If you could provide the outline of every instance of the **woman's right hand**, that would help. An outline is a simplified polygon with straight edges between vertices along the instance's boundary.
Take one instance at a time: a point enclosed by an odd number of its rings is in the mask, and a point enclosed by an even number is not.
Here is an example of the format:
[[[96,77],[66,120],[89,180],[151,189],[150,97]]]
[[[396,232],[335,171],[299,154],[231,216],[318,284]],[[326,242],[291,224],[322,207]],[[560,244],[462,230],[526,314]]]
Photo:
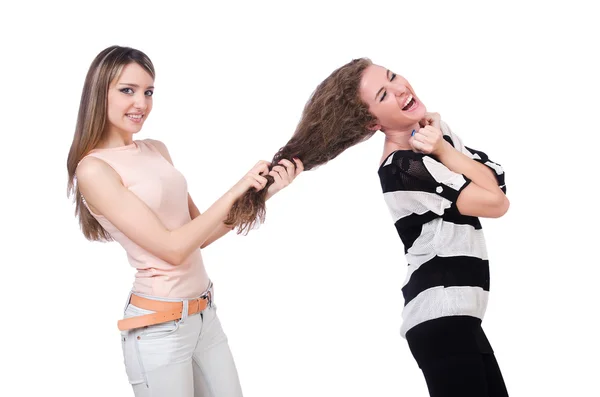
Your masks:
[[[266,161],[261,160],[239,181],[230,189],[230,191],[236,199],[240,197],[246,193],[248,189],[253,188],[257,191],[261,191],[265,187],[267,183],[267,179],[262,175],[266,175],[269,173],[269,169],[270,163]]]

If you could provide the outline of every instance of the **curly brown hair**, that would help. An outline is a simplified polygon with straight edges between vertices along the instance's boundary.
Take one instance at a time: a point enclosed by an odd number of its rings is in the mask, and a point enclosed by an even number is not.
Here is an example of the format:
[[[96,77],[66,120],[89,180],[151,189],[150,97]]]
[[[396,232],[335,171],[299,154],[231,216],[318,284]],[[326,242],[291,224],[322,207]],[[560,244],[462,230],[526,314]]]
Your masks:
[[[303,163],[305,170],[310,170],[333,159],[347,149],[370,138],[376,132],[368,127],[376,121],[369,111],[368,107],[359,97],[359,87],[364,70],[373,63],[367,58],[355,59],[332,72],[314,91],[306,104],[295,132],[290,140],[275,154],[270,168],[277,165],[281,159],[299,158]],[[271,176],[267,176],[268,184],[260,191],[251,189],[235,202],[225,222],[228,226],[238,228],[238,234],[250,231],[257,221],[264,222],[266,212],[265,201],[268,187],[275,181]]]

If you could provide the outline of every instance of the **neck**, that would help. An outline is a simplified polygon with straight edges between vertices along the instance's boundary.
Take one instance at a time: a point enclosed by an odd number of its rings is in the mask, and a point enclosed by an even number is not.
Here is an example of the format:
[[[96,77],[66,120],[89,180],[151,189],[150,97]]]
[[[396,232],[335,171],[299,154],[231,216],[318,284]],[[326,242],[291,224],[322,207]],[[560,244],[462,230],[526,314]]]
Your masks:
[[[402,129],[382,129],[382,131],[385,135],[385,145],[393,148],[399,150],[412,150],[409,142],[413,130],[417,131],[421,128],[417,122],[413,125]]]
[[[114,148],[129,145],[133,143],[133,134],[122,131],[119,131],[111,130],[107,132],[98,145],[98,147],[103,148]]]

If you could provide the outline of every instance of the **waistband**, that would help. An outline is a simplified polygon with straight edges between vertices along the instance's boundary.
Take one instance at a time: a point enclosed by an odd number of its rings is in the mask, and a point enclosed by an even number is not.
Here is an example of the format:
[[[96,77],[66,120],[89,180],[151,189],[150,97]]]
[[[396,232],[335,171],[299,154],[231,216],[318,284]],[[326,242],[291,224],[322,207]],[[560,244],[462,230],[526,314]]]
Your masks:
[[[154,312],[150,314],[125,318],[118,321],[118,329],[123,331],[153,325],[175,320],[176,321],[185,321],[188,316],[201,312],[212,305],[213,299],[213,285],[211,280],[208,287],[200,296],[193,298],[171,298],[157,297],[130,292],[125,307],[125,311],[129,303],[137,307]]]

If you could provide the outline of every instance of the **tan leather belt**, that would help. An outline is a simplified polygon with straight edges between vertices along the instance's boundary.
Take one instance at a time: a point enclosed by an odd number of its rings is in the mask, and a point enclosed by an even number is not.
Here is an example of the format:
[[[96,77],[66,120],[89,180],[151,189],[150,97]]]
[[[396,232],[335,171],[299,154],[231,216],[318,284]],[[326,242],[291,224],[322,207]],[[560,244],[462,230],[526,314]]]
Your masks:
[[[183,302],[169,302],[150,299],[131,294],[130,303],[137,307],[156,312],[150,314],[126,318],[118,321],[118,328],[122,331],[158,324],[182,318],[183,306]],[[206,309],[210,302],[210,293],[197,299],[188,300],[188,315],[192,315],[200,312]]]

